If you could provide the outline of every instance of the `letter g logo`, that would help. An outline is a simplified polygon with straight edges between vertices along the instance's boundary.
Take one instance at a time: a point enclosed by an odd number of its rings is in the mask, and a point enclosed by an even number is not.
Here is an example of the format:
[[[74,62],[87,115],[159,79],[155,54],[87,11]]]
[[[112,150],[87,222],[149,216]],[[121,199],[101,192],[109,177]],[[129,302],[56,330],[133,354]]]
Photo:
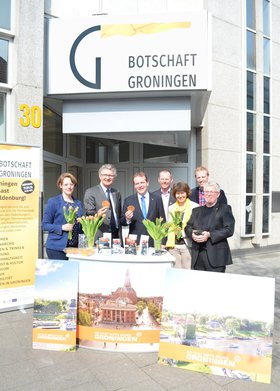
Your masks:
[[[101,59],[102,58],[98,57],[95,59],[96,69],[95,78],[96,82],[94,83],[89,81],[82,77],[82,76],[77,69],[75,61],[75,57],[76,51],[78,46],[82,40],[82,39],[93,32],[101,30],[101,26],[93,26],[80,34],[75,41],[71,49],[70,54],[70,63],[71,69],[74,75],[79,82],[90,88],[96,89],[100,89],[101,87]]]

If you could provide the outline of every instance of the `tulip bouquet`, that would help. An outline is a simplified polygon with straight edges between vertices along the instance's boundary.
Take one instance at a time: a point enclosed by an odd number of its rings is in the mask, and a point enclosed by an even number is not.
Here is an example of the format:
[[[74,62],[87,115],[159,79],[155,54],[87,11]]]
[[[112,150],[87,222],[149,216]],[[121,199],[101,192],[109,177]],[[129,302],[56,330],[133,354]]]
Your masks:
[[[183,213],[179,211],[176,211],[173,213],[170,212],[171,220],[172,218],[171,225],[171,226],[175,232],[176,238],[179,239],[182,237],[182,227]]]
[[[70,224],[74,224],[75,219],[78,211],[79,207],[73,208],[70,204],[67,211],[66,206],[63,206],[63,211],[66,222]],[[69,231],[68,234],[68,239],[71,240],[72,238],[72,231]]]
[[[148,219],[143,220],[143,224],[145,227],[148,233],[152,238],[154,241],[155,252],[156,254],[161,253],[161,245],[162,239],[166,237],[168,233],[170,227],[170,223],[164,222],[163,223],[163,218],[156,218],[155,222],[152,221]]]
[[[94,241],[96,233],[98,229],[101,225],[105,217],[105,215],[101,215],[95,214],[95,216],[83,216],[77,219],[77,221],[81,224],[82,228],[83,231],[87,239],[88,248],[89,247],[93,247],[94,245]]]

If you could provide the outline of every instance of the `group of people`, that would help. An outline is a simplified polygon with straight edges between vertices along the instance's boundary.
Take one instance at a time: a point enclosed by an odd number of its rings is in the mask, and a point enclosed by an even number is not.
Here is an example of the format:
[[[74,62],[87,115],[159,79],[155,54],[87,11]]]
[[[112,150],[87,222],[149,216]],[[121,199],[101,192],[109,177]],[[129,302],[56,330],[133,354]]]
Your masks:
[[[226,266],[232,263],[232,258],[227,238],[233,235],[235,222],[232,212],[231,206],[227,204],[227,199],[224,192],[216,182],[209,181],[209,173],[206,167],[200,166],[196,168],[195,173],[197,187],[192,190],[186,182],[173,183],[173,178],[170,170],[163,170],[159,173],[158,180],[160,188],[153,192],[148,191],[149,181],[147,175],[142,171],[136,172],[133,176],[134,194],[126,197],[122,206],[121,193],[112,186],[117,175],[116,168],[110,164],[103,164],[99,170],[100,183],[86,190],[84,197],[83,204],[72,195],[78,180],[70,173],[64,173],[58,178],[57,185],[61,191],[60,195],[50,198],[47,203],[44,213],[42,224],[43,230],[48,231],[48,235],[46,243],[46,251],[49,259],[67,259],[64,248],[78,246],[78,234],[82,232],[79,222],[67,223],[63,211],[63,207],[77,209],[77,217],[84,215],[105,215],[104,219],[95,238],[101,237],[105,232],[111,233],[113,239],[122,237],[121,232],[122,226],[129,226],[129,234],[136,234],[139,242],[141,235],[149,235],[143,223],[144,218],[153,221],[158,217],[168,222],[175,221],[173,216],[177,216],[178,230],[171,229],[162,245],[175,257],[175,267],[207,271],[225,272]],[[149,246],[153,248],[153,240],[149,236]],[[70,240],[68,232],[73,232]]]

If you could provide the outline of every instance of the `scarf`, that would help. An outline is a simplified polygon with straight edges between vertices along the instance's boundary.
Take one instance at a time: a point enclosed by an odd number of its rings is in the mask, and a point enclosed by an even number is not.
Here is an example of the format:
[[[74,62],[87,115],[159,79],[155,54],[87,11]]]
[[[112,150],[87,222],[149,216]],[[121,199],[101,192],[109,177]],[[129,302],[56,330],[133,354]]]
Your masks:
[[[187,198],[184,204],[180,206],[177,201],[169,207],[169,221],[171,221],[171,218],[170,213],[175,214],[173,213],[178,212],[183,213],[182,228],[182,230],[184,230],[190,218],[192,211],[192,207],[191,202],[189,198]],[[168,233],[166,247],[175,247],[175,233],[174,231]]]

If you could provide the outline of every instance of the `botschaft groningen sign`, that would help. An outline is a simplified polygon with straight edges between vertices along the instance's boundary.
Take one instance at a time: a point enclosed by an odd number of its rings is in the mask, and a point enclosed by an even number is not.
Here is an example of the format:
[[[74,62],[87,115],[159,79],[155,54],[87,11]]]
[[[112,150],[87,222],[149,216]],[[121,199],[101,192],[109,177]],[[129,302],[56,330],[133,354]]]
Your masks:
[[[114,20],[108,17],[96,17],[84,19],[54,19],[49,21],[48,66],[48,94],[92,94],[116,92],[149,91],[163,91],[168,92],[176,90],[207,90],[209,82],[208,73],[209,60],[208,23],[209,15],[204,11],[176,15],[152,15],[120,17]]]

